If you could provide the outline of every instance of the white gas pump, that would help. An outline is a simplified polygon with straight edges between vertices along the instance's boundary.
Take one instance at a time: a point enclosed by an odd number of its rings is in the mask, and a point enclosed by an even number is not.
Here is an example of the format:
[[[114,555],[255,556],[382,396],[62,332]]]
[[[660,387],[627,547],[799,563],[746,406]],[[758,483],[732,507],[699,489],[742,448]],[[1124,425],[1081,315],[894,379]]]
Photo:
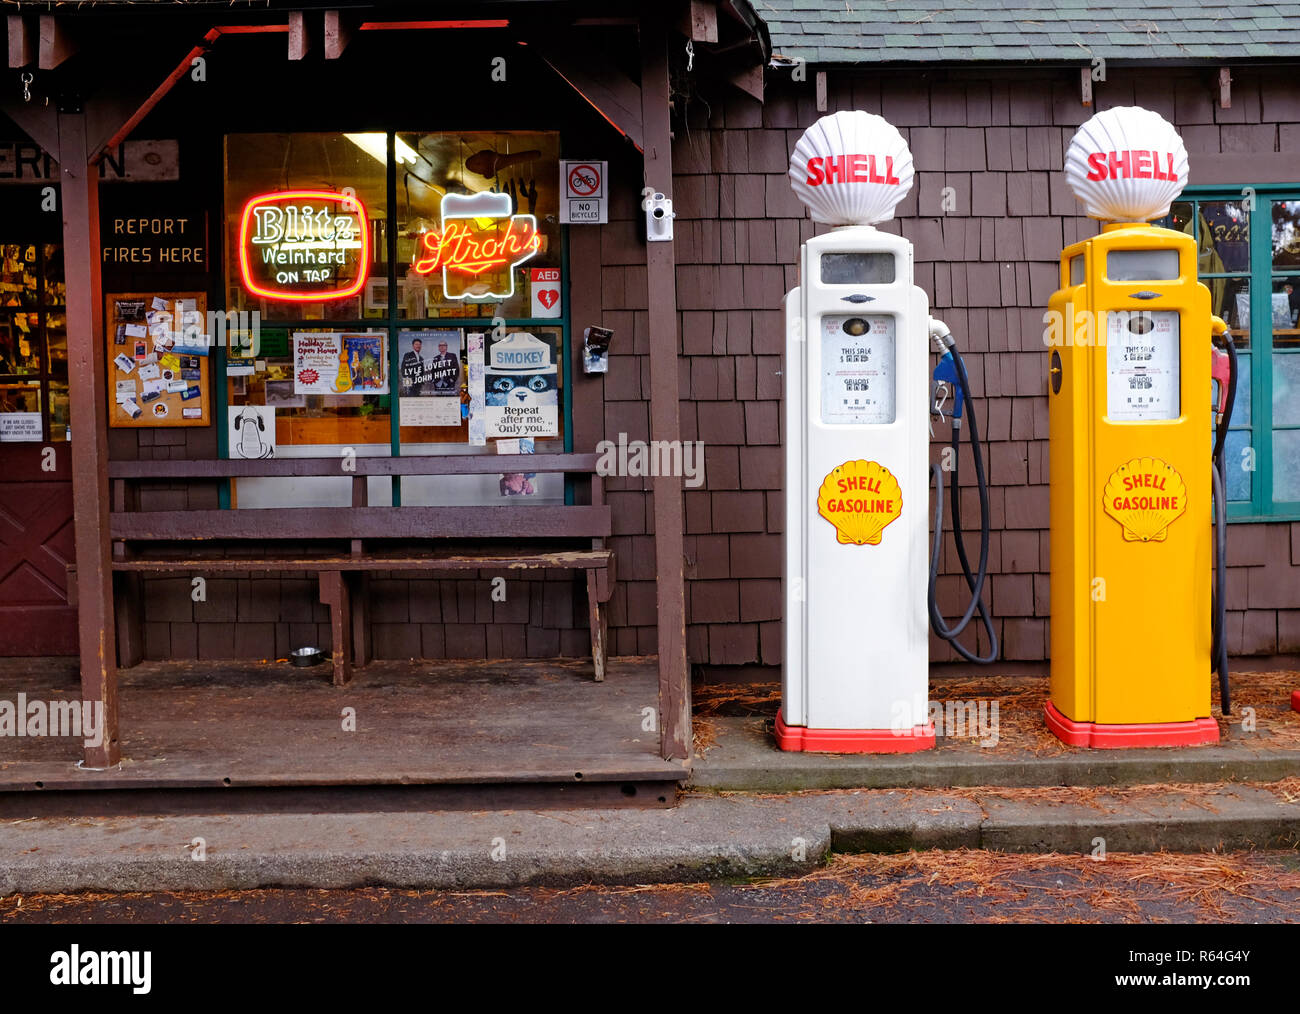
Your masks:
[[[822,117],[801,137],[791,157],[791,184],[816,221],[836,227],[802,246],[800,285],[787,295],[785,384],[786,516],[783,702],[776,724],[776,740],[782,749],[836,752],[908,752],[932,747],[936,733],[928,717],[927,586],[937,633],[954,640],[978,608],[992,636],[991,622],[980,600],[988,546],[986,493],[981,560],[973,571],[961,555],[973,601],[962,620],[949,630],[933,604],[934,573],[929,573],[928,452],[931,405],[928,348],[932,336],[943,357],[935,379],[954,382],[954,441],[970,391],[946,325],[929,317],[927,295],[913,283],[912,243],[873,226],[889,219],[912,185],[913,163],[905,139],[880,116],[854,110]],[[984,479],[975,420],[968,415],[982,491]],[[954,528],[961,517],[954,498]]]

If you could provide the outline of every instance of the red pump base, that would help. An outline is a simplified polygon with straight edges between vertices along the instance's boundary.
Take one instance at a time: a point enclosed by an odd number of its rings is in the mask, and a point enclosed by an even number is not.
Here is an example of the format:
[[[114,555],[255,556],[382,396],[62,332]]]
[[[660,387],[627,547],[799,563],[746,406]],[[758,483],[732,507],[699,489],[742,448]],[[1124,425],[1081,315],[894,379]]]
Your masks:
[[[1300,690],[1295,690],[1291,696],[1291,706],[1293,711],[1300,712]]]
[[[933,723],[904,730],[878,729],[818,729],[786,725],[779,711],[775,725],[775,738],[779,748],[788,751],[831,753],[910,753],[933,748],[935,744],[935,731]]]
[[[1217,743],[1220,737],[1217,721],[1210,717],[1185,722],[1122,724],[1105,724],[1075,721],[1062,715],[1049,700],[1045,707],[1046,722],[1050,730],[1067,745],[1100,749],[1189,746]]]

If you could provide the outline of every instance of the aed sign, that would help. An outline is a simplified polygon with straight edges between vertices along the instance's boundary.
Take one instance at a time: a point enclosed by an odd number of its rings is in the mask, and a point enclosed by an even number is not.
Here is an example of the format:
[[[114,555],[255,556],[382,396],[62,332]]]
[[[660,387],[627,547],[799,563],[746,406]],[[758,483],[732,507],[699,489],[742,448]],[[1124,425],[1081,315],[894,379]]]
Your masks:
[[[532,268],[530,274],[532,304],[530,316],[534,318],[558,318],[562,316],[561,295],[561,276],[559,268]]]
[[[607,161],[581,160],[560,160],[561,189],[560,220],[562,224],[607,224],[608,217]]]
[[[441,201],[441,230],[425,232],[421,237],[419,252],[411,267],[420,275],[441,274],[445,298],[451,300],[494,300],[512,297],[515,289],[515,268],[532,258],[541,249],[542,243],[535,216],[511,214],[512,202],[508,193],[484,192],[472,195],[446,194]]]
[[[366,282],[370,260],[369,228],[365,209],[358,197],[348,191],[298,190],[267,193],[249,200],[242,211],[238,243],[241,275],[246,290],[267,299],[287,301],[317,301],[347,298],[359,292]]]

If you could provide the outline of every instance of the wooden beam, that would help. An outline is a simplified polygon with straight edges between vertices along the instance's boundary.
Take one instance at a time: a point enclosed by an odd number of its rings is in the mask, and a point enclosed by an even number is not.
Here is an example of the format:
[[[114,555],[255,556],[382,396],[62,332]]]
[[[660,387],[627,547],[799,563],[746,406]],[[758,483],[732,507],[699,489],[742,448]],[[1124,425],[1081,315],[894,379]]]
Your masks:
[[[629,139],[640,150],[644,150],[643,137],[643,114],[640,88],[595,51],[576,54],[559,51],[544,51],[542,56],[546,63],[608,122]]]
[[[816,111],[825,113],[828,109],[828,80],[826,71],[817,71],[815,75]]]
[[[42,70],[53,70],[76,52],[76,45],[66,32],[63,19],[43,13],[39,19],[38,66]]]
[[[289,31],[288,36],[288,60],[293,61],[300,61],[304,59],[309,51],[311,42],[306,22],[306,15],[301,11],[293,11],[288,14]]]
[[[685,0],[678,12],[677,27],[682,34],[694,42],[715,43],[719,41],[716,4],[703,0]]]
[[[759,64],[730,76],[729,83],[760,102],[764,102],[765,92],[765,85],[764,68]]]
[[[690,683],[685,634],[684,557],[684,514],[681,476],[658,476],[653,479],[654,540],[657,584],[657,638],[659,673],[659,721],[661,752],[664,759],[689,762],[691,754],[691,720]],[[675,254],[672,242],[655,242],[646,245],[650,383],[650,431],[652,441],[676,441],[680,440],[677,313],[675,287]],[[671,198],[673,182],[669,110],[670,88],[667,33],[663,23],[650,16],[642,24],[641,112],[644,129],[644,185]]]
[[[37,34],[31,30],[34,23],[19,14],[11,14],[7,16],[8,22],[8,66],[14,69],[25,68],[37,59]]]
[[[339,59],[350,42],[359,23],[353,15],[335,10],[326,10],[324,16],[324,53],[327,60]]]
[[[104,733],[100,745],[84,747],[84,760],[87,767],[106,768],[120,761],[115,625],[109,537],[109,501],[106,387],[103,382],[105,351],[102,326],[98,184],[98,170],[92,165],[85,113],[58,114],[58,161],[60,165],[64,260],[67,287],[66,308],[70,412],[82,421],[71,444],[73,480],[79,645],[83,701],[102,701]]]
[[[1232,79],[1230,69],[1226,66],[1220,68],[1218,74],[1219,103],[1221,108],[1231,108],[1231,83]]]
[[[1093,103],[1092,71],[1090,66],[1085,66],[1081,68],[1081,77],[1080,81],[1081,89],[1081,104],[1086,107],[1091,107]]]

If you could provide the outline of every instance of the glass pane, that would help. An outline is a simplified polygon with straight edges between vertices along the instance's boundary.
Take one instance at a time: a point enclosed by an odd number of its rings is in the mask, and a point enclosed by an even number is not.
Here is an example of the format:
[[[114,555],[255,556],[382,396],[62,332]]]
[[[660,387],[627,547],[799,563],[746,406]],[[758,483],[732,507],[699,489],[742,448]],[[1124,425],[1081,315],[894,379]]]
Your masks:
[[[1170,229],[1190,235],[1194,235],[1194,216],[1195,212],[1194,205],[1190,202],[1177,202],[1171,205],[1170,215],[1156,223]]]
[[[226,254],[225,277],[230,310],[259,310],[263,320],[351,320],[361,318],[368,284],[386,279],[386,142],[384,134],[299,133],[295,134],[235,134],[226,136]],[[383,310],[364,315],[384,317]]]
[[[1300,429],[1295,430],[1273,430],[1273,500],[1280,502],[1300,502]]]
[[[1271,236],[1272,258],[1272,266],[1274,270],[1283,270],[1300,267],[1300,201],[1273,201],[1272,206],[1272,231]]]
[[[403,133],[396,136],[398,222],[397,235],[398,316],[405,318],[559,318],[563,311],[558,298],[562,291],[559,211],[559,134],[554,132],[497,132],[489,133]],[[539,280],[536,272],[552,269]],[[541,293],[534,299],[535,283]]]
[[[49,370],[51,379],[62,382],[66,385],[68,377],[68,357],[66,323],[66,316],[61,312],[46,312],[45,317],[45,336],[50,359]]]
[[[1250,501],[1254,471],[1252,467],[1254,456],[1244,453],[1251,445],[1251,433],[1248,429],[1229,430],[1225,445],[1224,457],[1229,501]]]
[[[1252,423],[1252,403],[1251,394],[1252,372],[1252,356],[1248,353],[1238,355],[1238,377],[1236,395],[1231,418],[1231,426],[1236,427],[1249,427]]]
[[[68,387],[66,383],[58,383],[51,381],[49,388],[50,436],[51,441],[57,441],[70,439],[69,430],[69,402]]]
[[[334,329],[296,329],[290,334],[274,328],[263,333],[264,370],[257,370],[252,363],[230,367],[247,373],[227,377],[231,458],[252,457],[330,456],[345,446],[353,446],[358,454],[389,454],[391,446],[387,364],[387,336],[385,331],[344,332]],[[303,340],[319,335],[318,343]]]
[[[43,430],[41,411],[41,393],[39,381],[0,384],[0,442],[38,442],[42,440]]]
[[[1273,385],[1272,398],[1273,416],[1272,421],[1275,426],[1300,426],[1300,352],[1294,351],[1273,353]]]
[[[44,302],[46,306],[63,306],[66,302],[66,290],[62,248],[60,244],[47,243],[43,246],[44,266]]]
[[[25,312],[0,311],[0,375],[38,375],[41,371],[41,342],[38,312]]]
[[[1201,274],[1250,271],[1249,228],[1249,215],[1239,202],[1221,201],[1199,202],[1199,224],[1198,269]]]
[[[1251,315],[1249,278],[1245,277],[1229,278],[1205,278],[1201,281],[1209,289],[1211,296],[1211,312],[1226,322],[1239,351],[1250,347],[1250,329]]]

